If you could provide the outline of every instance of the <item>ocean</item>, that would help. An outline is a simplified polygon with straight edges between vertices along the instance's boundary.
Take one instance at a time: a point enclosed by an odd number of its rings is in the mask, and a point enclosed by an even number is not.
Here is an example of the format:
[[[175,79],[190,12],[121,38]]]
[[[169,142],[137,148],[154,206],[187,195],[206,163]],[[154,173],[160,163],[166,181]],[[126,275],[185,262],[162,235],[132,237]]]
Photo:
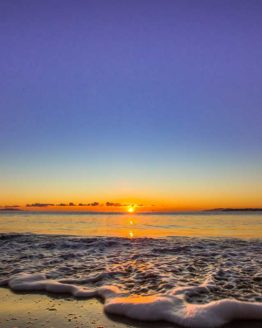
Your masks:
[[[144,237],[153,238],[173,236],[208,237],[249,238],[262,238],[262,212],[246,213],[211,213],[207,212],[199,213],[153,214],[103,214],[66,212],[28,212],[0,212],[0,232],[34,233],[41,234],[67,234],[65,235],[116,237]]]
[[[227,214],[223,213],[181,214],[106,214],[72,213],[2,212],[0,216],[0,285],[16,291],[42,292],[71,295],[76,298],[88,298],[97,297],[103,299],[105,312],[145,321],[163,320],[186,327],[211,327],[220,326],[235,319],[262,319],[262,213]]]

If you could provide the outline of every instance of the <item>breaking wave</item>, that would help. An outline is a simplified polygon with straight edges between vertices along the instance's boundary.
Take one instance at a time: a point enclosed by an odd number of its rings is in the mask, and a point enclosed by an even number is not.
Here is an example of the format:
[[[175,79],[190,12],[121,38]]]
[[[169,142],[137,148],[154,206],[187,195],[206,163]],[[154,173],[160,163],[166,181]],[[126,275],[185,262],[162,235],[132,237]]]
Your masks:
[[[82,237],[24,234],[0,234],[0,285],[8,287],[15,291],[45,291],[49,293],[69,294],[76,298],[84,298],[99,297],[103,299],[105,312],[121,315],[134,319],[149,321],[163,320],[186,327],[217,327],[236,319],[262,319],[262,240],[219,239],[176,237],[161,239],[142,238],[134,239],[106,237],[88,238]]]

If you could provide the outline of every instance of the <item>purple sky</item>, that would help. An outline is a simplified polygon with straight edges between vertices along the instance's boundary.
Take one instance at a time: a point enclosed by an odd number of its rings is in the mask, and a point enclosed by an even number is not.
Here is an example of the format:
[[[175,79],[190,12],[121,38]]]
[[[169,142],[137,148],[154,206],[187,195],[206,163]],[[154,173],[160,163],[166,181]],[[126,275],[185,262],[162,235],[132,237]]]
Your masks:
[[[51,200],[61,197],[89,198],[91,188],[95,195],[107,195],[105,190],[113,190],[112,198],[118,199],[122,190],[125,195],[154,198],[169,196],[179,200],[180,193],[192,199],[199,189],[209,203],[209,196],[218,199],[224,192],[233,202],[237,199],[249,199],[250,204],[258,204],[262,194],[262,91],[262,1],[257,0],[181,1],[152,0],[114,1],[29,1],[1,0],[0,5],[0,114],[0,181],[3,189],[0,195],[0,203],[13,200],[41,201],[48,192]],[[151,194],[143,188],[145,184],[155,192]],[[239,196],[239,188],[246,192]]]

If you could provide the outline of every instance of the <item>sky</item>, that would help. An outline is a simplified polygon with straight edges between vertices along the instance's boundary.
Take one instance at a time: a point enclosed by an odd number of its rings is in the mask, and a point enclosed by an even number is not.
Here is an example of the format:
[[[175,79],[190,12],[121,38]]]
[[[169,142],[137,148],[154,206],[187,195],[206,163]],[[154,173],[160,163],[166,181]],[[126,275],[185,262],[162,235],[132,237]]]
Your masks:
[[[258,0],[157,0],[111,0],[37,1],[1,0],[0,5],[0,168],[0,205],[21,205],[39,203],[68,203],[117,202],[123,204],[139,204],[141,209],[188,210],[218,207],[262,207],[262,37],[262,2]]]

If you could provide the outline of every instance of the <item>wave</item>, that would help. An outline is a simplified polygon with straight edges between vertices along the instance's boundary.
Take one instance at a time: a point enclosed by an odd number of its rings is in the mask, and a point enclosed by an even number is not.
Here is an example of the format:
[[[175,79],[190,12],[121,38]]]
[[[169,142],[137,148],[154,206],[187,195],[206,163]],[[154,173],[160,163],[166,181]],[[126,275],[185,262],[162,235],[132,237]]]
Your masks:
[[[155,321],[162,320],[188,327],[218,327],[236,319],[262,319],[261,257],[257,256],[262,251],[262,242],[258,240],[245,241],[234,239],[206,239],[177,237],[165,239],[92,238],[25,234],[0,234],[0,264],[2,269],[0,275],[0,286],[16,291],[44,291],[48,293],[69,294],[76,298],[87,298],[98,297],[103,299],[105,312],[145,321]]]

